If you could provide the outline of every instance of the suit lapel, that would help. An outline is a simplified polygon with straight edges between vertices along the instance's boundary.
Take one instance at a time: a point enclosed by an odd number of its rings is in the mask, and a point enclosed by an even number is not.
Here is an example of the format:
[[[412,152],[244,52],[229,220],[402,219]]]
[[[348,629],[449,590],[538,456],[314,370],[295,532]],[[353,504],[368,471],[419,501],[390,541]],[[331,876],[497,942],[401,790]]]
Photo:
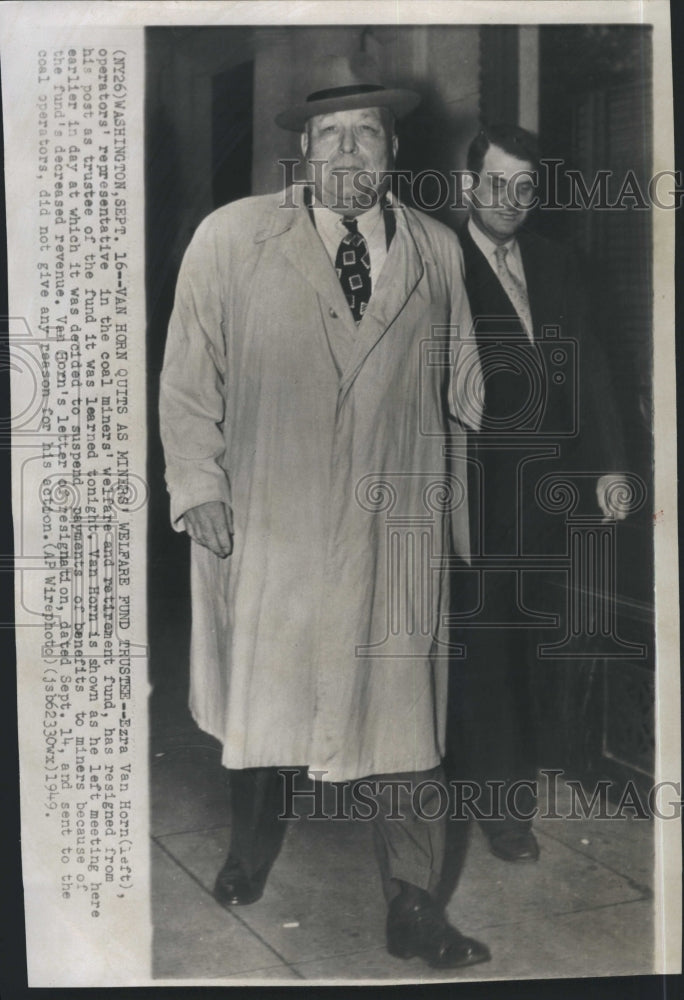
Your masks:
[[[466,226],[460,231],[459,236],[463,250],[466,276],[466,288],[473,317],[480,332],[523,333],[523,328],[514,306],[486,258],[473,240]],[[502,328],[502,319],[506,319],[506,328]]]
[[[526,233],[520,233],[518,239],[523,265],[535,338],[539,336],[541,332],[539,328],[544,311],[543,304],[548,293],[548,279],[543,259],[536,251],[536,244],[528,238]]]

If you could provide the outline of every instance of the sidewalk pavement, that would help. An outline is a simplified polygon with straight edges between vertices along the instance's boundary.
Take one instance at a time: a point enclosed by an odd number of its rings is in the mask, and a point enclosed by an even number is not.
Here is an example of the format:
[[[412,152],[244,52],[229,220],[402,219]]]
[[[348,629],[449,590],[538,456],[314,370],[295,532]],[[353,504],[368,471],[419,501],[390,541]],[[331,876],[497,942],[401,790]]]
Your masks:
[[[449,919],[463,932],[488,944],[493,960],[465,970],[435,971],[417,958],[406,961],[389,956],[384,945],[385,908],[368,824],[305,819],[292,821],[261,901],[227,912],[215,903],[211,894],[214,879],[227,853],[230,825],[226,780],[217,744],[189,724],[155,738],[151,768],[152,900],[154,931],[154,977],[166,982],[244,981],[269,983],[303,981],[462,981],[648,974],[653,971],[654,929],[652,882],[654,864],[653,823],[646,820],[535,820],[535,831],[542,851],[538,863],[511,864],[491,856],[481,830],[472,822],[465,836],[468,842],[459,884],[448,905]],[[464,823],[451,823],[451,832],[463,850]],[[558,812],[567,805],[567,789],[559,787]]]

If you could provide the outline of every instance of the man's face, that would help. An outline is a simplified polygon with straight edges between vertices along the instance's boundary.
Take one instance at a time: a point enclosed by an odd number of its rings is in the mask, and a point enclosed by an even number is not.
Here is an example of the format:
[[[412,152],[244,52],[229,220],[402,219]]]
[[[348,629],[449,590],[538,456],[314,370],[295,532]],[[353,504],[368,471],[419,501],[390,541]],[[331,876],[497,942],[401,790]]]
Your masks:
[[[485,155],[478,185],[472,191],[470,197],[471,217],[480,230],[497,244],[505,244],[520,229],[530,211],[535,194],[532,172],[534,167],[530,161],[517,158],[495,145],[490,145]]]
[[[382,179],[380,173],[392,169],[397,148],[397,139],[392,133],[389,114],[377,108],[370,108],[336,112],[313,117],[301,138],[302,153],[309,164],[309,172],[317,199],[329,208],[341,214],[356,215],[369,209],[388,185],[388,178]],[[315,165],[309,161],[324,161]]]

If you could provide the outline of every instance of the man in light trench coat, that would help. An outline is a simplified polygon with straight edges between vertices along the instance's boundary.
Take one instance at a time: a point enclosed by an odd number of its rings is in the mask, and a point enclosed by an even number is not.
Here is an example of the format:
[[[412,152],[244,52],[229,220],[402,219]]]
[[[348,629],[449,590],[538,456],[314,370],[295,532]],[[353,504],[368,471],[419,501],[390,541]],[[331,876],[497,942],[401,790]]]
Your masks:
[[[278,194],[243,199],[214,211],[199,227],[186,253],[179,276],[161,383],[161,420],[173,525],[192,537],[191,711],[199,726],[221,741],[231,788],[232,825],[230,853],[216,881],[215,897],[225,908],[258,900],[278,850],[283,806],[277,768],[302,766],[332,782],[373,778],[374,837],[388,903],[387,947],[396,957],[420,956],[436,968],[469,965],[489,959],[487,947],[452,928],[433,897],[442,868],[446,814],[439,785],[444,742],[448,648],[441,620],[449,607],[449,558],[469,556],[466,476],[458,464],[447,470],[444,445],[449,412],[463,435],[479,421],[477,397],[467,391],[479,375],[457,237],[439,223],[398,203],[386,191],[398,144],[392,122],[419,103],[415,92],[383,88],[368,57],[330,57],[314,67],[307,99],[275,118],[280,127],[299,131],[310,182]],[[387,819],[398,789],[401,820]]]

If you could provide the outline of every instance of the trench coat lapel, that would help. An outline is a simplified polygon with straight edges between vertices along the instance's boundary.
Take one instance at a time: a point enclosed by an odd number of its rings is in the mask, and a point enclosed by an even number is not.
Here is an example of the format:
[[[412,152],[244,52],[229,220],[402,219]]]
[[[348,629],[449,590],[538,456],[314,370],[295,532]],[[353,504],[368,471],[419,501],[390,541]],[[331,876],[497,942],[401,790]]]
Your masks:
[[[356,327],[337,275],[323,244],[304,207],[295,207],[280,210],[267,228],[257,233],[255,238],[257,242],[272,238],[275,245],[288,261],[315,290],[329,309],[333,310],[347,327],[351,337],[356,335]]]
[[[315,290],[343,323],[354,341],[349,358],[342,371],[338,406],[342,402],[368,355],[405,306],[410,296],[416,292],[424,273],[424,260],[412,234],[404,211],[399,206],[395,211],[397,222],[396,232],[384,266],[373,288],[370,302],[361,323],[356,326],[341,286],[327,253],[304,207],[292,207],[280,211],[255,237],[257,243],[272,237],[278,249]]]
[[[404,211],[398,208],[395,213],[397,220],[396,232],[391,244],[385,264],[373,288],[370,302],[358,328],[353,350],[348,363],[342,374],[338,405],[340,405],[369,354],[377,343],[387,331],[413,294],[419,291],[418,287],[424,272],[424,261],[409,227]]]

